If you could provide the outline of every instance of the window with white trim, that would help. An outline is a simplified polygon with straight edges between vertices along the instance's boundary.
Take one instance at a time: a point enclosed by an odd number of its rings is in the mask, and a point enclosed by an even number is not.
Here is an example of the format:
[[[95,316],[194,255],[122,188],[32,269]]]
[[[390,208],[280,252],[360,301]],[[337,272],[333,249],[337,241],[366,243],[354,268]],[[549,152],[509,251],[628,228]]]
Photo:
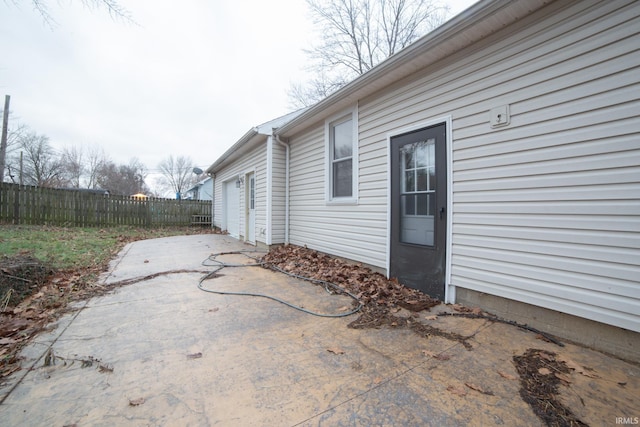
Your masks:
[[[357,188],[356,180],[357,172],[357,138],[355,137],[354,112],[350,112],[326,123],[325,129],[327,144],[327,201],[332,202],[342,202],[351,203],[355,202],[357,198],[356,194]]]

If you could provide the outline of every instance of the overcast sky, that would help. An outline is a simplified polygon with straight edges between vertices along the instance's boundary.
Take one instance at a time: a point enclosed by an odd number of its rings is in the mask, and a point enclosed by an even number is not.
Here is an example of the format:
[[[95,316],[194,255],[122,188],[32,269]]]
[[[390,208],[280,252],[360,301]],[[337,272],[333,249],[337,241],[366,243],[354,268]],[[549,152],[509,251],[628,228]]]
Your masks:
[[[38,133],[47,135],[55,148],[98,145],[117,163],[126,163],[135,156],[153,173],[160,161],[170,155],[192,157],[196,166],[205,169],[252,127],[290,112],[287,90],[291,82],[305,80],[303,49],[311,44],[315,36],[304,0],[185,0],[179,1],[123,0],[119,3],[128,9],[137,24],[111,19],[107,11],[86,9],[80,0],[48,1],[50,13],[56,22],[51,28],[32,7],[31,0],[0,1],[0,95],[3,106],[5,93],[11,96],[11,125],[25,124]],[[472,4],[474,0],[448,0],[454,15]]]

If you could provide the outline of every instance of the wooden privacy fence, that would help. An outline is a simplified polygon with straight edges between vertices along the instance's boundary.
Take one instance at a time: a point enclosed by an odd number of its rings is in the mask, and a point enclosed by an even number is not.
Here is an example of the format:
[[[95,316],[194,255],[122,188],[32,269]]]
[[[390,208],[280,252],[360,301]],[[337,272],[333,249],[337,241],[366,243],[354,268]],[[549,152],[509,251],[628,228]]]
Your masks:
[[[42,225],[42,224],[89,227],[130,226],[152,227],[169,226],[182,226],[194,224],[209,225],[211,216],[211,201],[165,199],[161,198],[138,198],[103,194],[95,191],[56,189],[5,183],[0,183],[0,220],[5,223]]]

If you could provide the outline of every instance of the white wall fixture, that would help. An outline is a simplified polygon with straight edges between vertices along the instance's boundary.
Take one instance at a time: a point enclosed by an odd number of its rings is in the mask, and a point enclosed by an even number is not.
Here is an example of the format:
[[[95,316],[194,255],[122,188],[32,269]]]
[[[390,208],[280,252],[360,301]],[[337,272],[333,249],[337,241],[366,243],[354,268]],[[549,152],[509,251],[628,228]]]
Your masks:
[[[506,126],[510,124],[510,118],[509,105],[504,105],[491,109],[490,114],[490,120],[491,128],[496,128]]]

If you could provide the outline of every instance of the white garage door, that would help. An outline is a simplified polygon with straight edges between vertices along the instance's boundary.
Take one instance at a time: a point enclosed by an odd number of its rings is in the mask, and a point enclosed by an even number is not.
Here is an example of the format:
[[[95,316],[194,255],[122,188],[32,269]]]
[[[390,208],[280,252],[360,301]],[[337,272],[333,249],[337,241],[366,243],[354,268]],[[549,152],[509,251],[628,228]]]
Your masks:
[[[226,226],[227,231],[232,237],[239,238],[239,190],[236,186],[235,181],[231,181],[226,183],[225,184],[225,193],[224,191],[225,198],[224,203]]]

